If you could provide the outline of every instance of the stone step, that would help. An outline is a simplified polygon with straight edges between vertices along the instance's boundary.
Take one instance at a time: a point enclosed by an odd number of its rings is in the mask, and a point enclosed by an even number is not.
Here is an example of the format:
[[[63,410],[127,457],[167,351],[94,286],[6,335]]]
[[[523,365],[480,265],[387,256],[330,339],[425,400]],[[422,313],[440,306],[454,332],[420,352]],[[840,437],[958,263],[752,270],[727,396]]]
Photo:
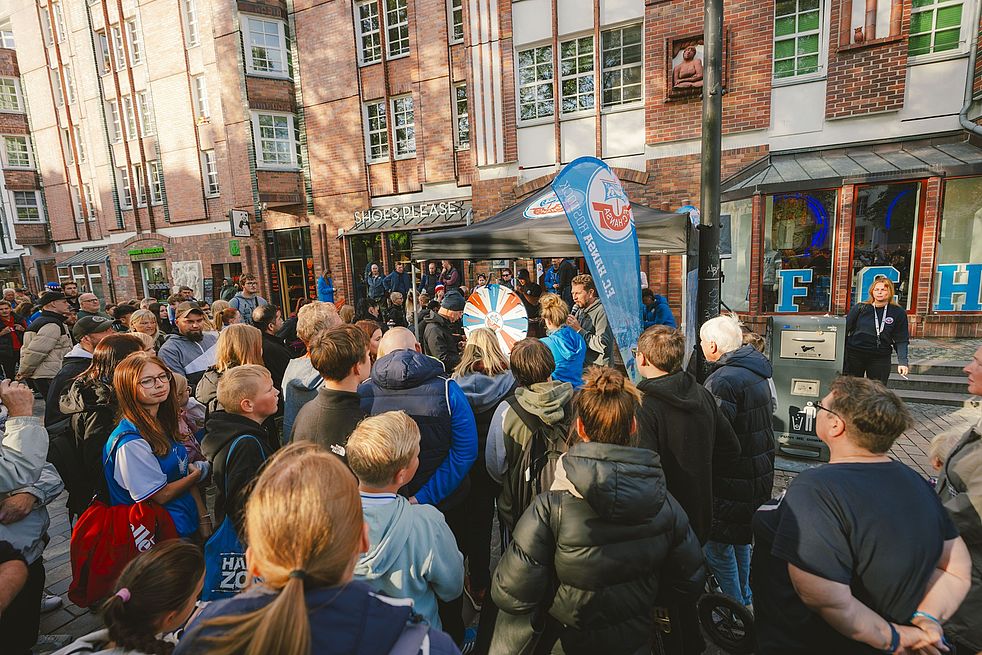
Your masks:
[[[924,391],[913,389],[895,389],[896,394],[906,402],[915,403],[921,403],[959,407],[980,407],[980,398],[966,393],[959,393],[932,391]]]
[[[933,375],[967,378],[963,368],[969,363],[968,361],[950,360],[921,360],[910,363],[910,372],[914,374]]]
[[[963,375],[959,377],[944,375],[909,374],[906,380],[897,373],[893,372],[889,379],[889,387],[895,391],[903,389],[930,392],[943,392],[967,394],[967,378]]]

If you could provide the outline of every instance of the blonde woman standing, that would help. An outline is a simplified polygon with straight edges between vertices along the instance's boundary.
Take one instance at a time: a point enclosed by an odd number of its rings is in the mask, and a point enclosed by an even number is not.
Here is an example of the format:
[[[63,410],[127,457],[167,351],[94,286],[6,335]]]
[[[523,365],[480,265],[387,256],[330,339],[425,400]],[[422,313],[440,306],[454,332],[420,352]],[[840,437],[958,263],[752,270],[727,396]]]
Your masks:
[[[160,328],[157,319],[149,309],[141,309],[134,312],[130,318],[130,332],[148,335],[152,340],[154,353],[158,351],[167,335]]]
[[[226,370],[245,364],[255,364],[263,367],[262,348],[262,334],[257,328],[244,324],[232,324],[221,332],[216,347],[216,363],[205,372],[195,389],[195,396],[198,402],[206,406],[209,413],[222,409],[217,399],[217,390],[219,381]]]
[[[895,285],[887,278],[882,276],[875,279],[867,300],[852,307],[846,320],[846,350],[843,374],[858,377],[865,377],[887,383],[889,378],[891,365],[891,351],[896,350],[899,364],[897,370],[902,377],[908,374],[908,344],[910,339],[906,311],[895,302]]]

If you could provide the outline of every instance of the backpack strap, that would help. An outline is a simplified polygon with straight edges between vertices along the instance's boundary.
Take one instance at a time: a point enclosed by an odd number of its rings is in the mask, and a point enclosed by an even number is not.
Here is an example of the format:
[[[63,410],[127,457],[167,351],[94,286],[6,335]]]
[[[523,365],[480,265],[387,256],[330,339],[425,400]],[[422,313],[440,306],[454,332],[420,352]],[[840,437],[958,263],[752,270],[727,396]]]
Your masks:
[[[107,455],[103,463],[104,467],[114,455],[124,440],[124,437],[131,436],[138,438],[143,438],[138,432],[132,431],[127,431],[119,434],[111,444]],[[130,441],[131,439],[125,440]]]
[[[388,655],[417,655],[422,651],[424,655],[428,655],[429,651],[429,641],[428,634],[430,627],[427,623],[409,621],[404,627],[402,632],[397,640],[390,650]]]
[[[231,456],[237,445],[244,439],[252,439],[258,443],[264,463],[267,460],[266,455],[261,443],[254,435],[241,435],[232,442],[226,457],[224,487],[225,497],[228,498],[228,490],[227,486],[228,478],[228,470]]]

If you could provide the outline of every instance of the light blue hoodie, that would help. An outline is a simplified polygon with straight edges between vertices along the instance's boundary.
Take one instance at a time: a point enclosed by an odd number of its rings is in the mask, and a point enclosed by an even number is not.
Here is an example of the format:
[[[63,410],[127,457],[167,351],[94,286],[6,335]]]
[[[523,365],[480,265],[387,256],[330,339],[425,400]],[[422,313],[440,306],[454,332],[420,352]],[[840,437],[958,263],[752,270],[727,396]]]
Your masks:
[[[292,435],[293,424],[301,408],[309,401],[315,398],[323,380],[319,372],[313,367],[308,356],[290,360],[285,371],[281,387],[284,399],[284,409],[283,432],[280,438],[283,444],[289,443]]]
[[[414,611],[422,616],[435,628],[442,629],[436,597],[447,602],[461,596],[464,578],[463,557],[457,548],[456,541],[441,512],[431,505],[412,505],[406,498],[393,494],[361,493],[364,518],[369,527],[370,549],[359,559],[354,571],[355,578],[365,582],[381,594],[395,598],[407,598],[413,601]]]
[[[587,348],[584,338],[569,326],[564,325],[541,340],[548,346],[554,357],[556,366],[552,378],[557,381],[570,383],[575,389],[583,386],[582,373]]]

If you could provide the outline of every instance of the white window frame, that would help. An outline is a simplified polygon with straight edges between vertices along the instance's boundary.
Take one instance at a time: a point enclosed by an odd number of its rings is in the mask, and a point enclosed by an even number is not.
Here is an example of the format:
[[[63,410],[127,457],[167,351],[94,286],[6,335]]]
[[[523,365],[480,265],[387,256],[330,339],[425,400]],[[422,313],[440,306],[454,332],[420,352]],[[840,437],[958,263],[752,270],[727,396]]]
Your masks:
[[[137,138],[137,118],[136,109],[134,105],[132,96],[126,95],[122,97],[123,110],[125,125],[125,140],[129,141]]]
[[[417,148],[415,126],[415,103],[412,94],[406,94],[391,98],[389,105],[389,116],[391,116],[392,127],[393,155],[396,160],[407,159],[417,156]],[[411,136],[406,136],[402,141],[409,146],[405,149],[400,149],[399,131],[411,132]],[[402,104],[402,108],[396,108],[400,103],[405,103],[407,100],[409,104],[406,112],[406,105]]]
[[[152,101],[149,90],[137,91],[137,110],[142,136],[151,136],[155,134],[155,124],[153,118],[153,108]]]
[[[298,145],[294,115],[292,113],[264,111],[251,111],[251,118],[253,133],[253,139],[257,168],[273,170],[295,170],[299,167],[298,162],[297,147]],[[287,122],[286,126],[290,137],[290,147],[288,151],[291,158],[290,163],[278,162],[267,162],[263,155],[260,121],[265,116],[276,118],[285,118]]]
[[[106,101],[107,111],[108,115],[107,119],[112,129],[113,143],[119,143],[123,141],[125,136],[122,127],[122,123],[116,99]]]
[[[5,88],[12,88],[13,92],[12,96],[8,93],[2,93],[0,96],[8,99],[12,99],[15,105],[14,107],[4,107],[0,104],[0,113],[6,112],[11,113],[24,113],[24,104],[21,86],[18,78],[14,77],[0,77],[0,84]]]
[[[819,29],[797,32],[778,38],[776,34],[776,25],[772,32],[775,36],[772,37],[771,66],[772,84],[778,86],[810,81],[821,78],[825,76],[827,63],[828,27],[829,13],[827,9],[825,0],[819,0]],[[818,63],[817,68],[814,72],[777,77],[775,73],[776,59],[775,54],[778,41],[792,40],[797,48],[797,38],[817,34],[819,42],[818,53]],[[796,17],[802,13],[809,13],[800,11],[797,4],[801,0],[796,0],[796,11],[792,15]],[[773,21],[777,20],[777,7],[775,2]],[[797,60],[797,51],[792,59]]]
[[[218,174],[217,161],[214,150],[202,150],[202,169],[204,173],[205,193],[206,197],[218,197],[220,194],[220,184]]]
[[[41,27],[43,42],[48,47],[52,47],[54,43],[53,29],[50,17],[46,9],[42,7],[40,12],[41,18]]]
[[[366,160],[370,164],[389,160],[390,148],[388,132],[388,118],[389,114],[385,98],[364,103],[363,108],[363,118]],[[378,146],[380,154],[373,156],[372,151],[372,136],[380,136]]]
[[[130,58],[129,62],[132,67],[143,63],[143,43],[138,24],[136,18],[129,18],[124,20],[125,34],[128,41]]]
[[[82,135],[82,129],[80,124],[75,124],[73,128],[78,155],[79,163],[85,163],[87,160],[86,152]]]
[[[448,4],[447,8],[448,14],[448,39],[451,44],[463,43],[465,34],[463,12],[463,0],[448,0]]]
[[[599,49],[601,69],[600,73],[601,85],[600,89],[595,90],[595,94],[599,93],[600,106],[603,111],[616,111],[643,106],[645,89],[644,80],[644,66],[645,60],[643,23],[634,22],[606,29],[601,32],[601,39]],[[641,55],[641,61],[628,64],[623,63],[608,68],[603,66],[604,58],[603,44],[605,35],[615,31],[621,31],[638,26],[641,31],[641,39],[640,43]],[[606,72],[620,71],[623,79],[623,72],[633,68],[638,68],[640,72],[639,95],[636,100],[623,101],[623,89],[625,85],[620,84],[622,101],[605,105],[604,98],[605,87],[604,78]],[[623,37],[622,35],[620,47],[623,51]]]
[[[70,133],[68,128],[59,128],[59,130],[65,152],[65,156],[66,162],[70,165],[74,165],[75,161],[72,146]]]
[[[95,206],[92,185],[89,183],[83,183],[83,189],[88,215],[88,220],[92,221],[97,218],[98,212]]]
[[[182,0],[182,20],[184,21],[185,33],[185,44],[188,48],[200,46],[200,27],[197,15],[196,0]]]
[[[130,175],[125,167],[116,167],[116,173],[118,188],[120,208],[128,210],[133,208],[133,196]]]
[[[75,104],[77,100],[76,90],[72,75],[72,71],[69,64],[64,64],[63,70],[65,81],[65,93],[68,104]]]
[[[65,106],[65,101],[64,90],[62,86],[60,72],[59,68],[49,69],[53,93],[56,106]]]
[[[137,191],[136,198],[137,207],[145,207],[147,204],[147,190],[144,181],[144,168],[142,163],[133,163],[133,178],[136,182],[135,186]]]
[[[596,46],[593,34],[583,34],[564,40],[559,45],[559,71],[558,86],[560,115],[564,117],[595,112],[597,100],[597,90],[595,86],[596,64]],[[581,98],[592,93],[580,92],[580,79],[588,79],[595,85],[592,91],[593,101],[589,107],[581,107]],[[568,74],[563,74],[564,62],[569,61],[570,57],[564,57],[564,46],[572,43],[576,53],[571,57],[575,72]],[[579,61],[588,53],[590,60],[590,71],[579,71]],[[577,90],[571,97],[564,92],[564,82],[573,80]],[[568,111],[564,107],[564,102],[568,97],[575,102],[576,108]],[[584,39],[589,39],[590,43],[588,51],[581,50],[580,42]]]
[[[452,102],[454,139],[456,150],[462,150],[469,149],[470,143],[469,99],[467,95],[467,86],[466,81],[452,85],[453,95]],[[467,127],[466,132],[466,138],[462,138],[461,122],[462,118],[466,123]],[[461,102],[460,91],[463,91],[463,111],[461,111]]]
[[[112,39],[112,46],[114,50],[114,57],[116,62],[117,70],[122,72],[126,67],[127,61],[125,55],[125,50],[123,42],[123,32],[119,24],[110,26],[110,31]]]
[[[12,209],[12,219],[14,223],[31,224],[45,224],[46,218],[42,202],[40,190],[9,190],[10,205]],[[20,208],[17,202],[18,194],[33,194],[35,204],[24,206],[29,209],[32,208],[36,209],[38,215],[38,219],[24,219],[20,217],[18,209]]]
[[[354,4],[355,24],[359,65],[368,65],[380,62],[382,58],[382,20],[378,14],[378,5],[377,0],[363,0]],[[370,21],[374,18],[376,29],[363,30],[363,21]],[[367,16],[362,16],[362,9],[367,9],[371,15]],[[370,57],[365,55],[370,49],[375,55]]]
[[[970,27],[974,5],[968,0],[945,0],[923,7],[910,7],[910,18],[912,22],[914,14],[933,10],[934,14],[932,21],[934,26],[930,32],[933,49],[934,35],[936,34],[937,10],[948,7],[962,5],[958,47],[948,50],[912,55],[908,54],[908,62],[912,64],[925,63],[961,56],[968,52],[970,45],[973,41],[972,31]]]
[[[385,31],[386,52],[389,59],[394,59],[410,55],[408,0],[383,0],[385,15],[384,19]],[[390,22],[390,15],[399,13],[400,7],[405,13],[405,21]],[[392,30],[397,30],[397,39],[394,41],[390,39]],[[394,42],[400,49],[396,52],[392,51]],[[390,8],[390,3],[395,3],[394,7]]]
[[[21,170],[34,170],[36,165],[30,136],[22,134],[2,134],[0,137],[0,162],[2,162],[3,168]],[[27,157],[27,165],[16,163],[10,161],[7,143],[8,139],[13,140],[22,141],[24,145],[24,149],[20,152],[26,153]]]
[[[516,52],[516,100],[517,120],[520,125],[528,125],[552,121],[554,117],[555,79],[555,72],[553,68],[553,45],[546,43],[524,48]],[[523,119],[522,110],[522,89],[531,89],[536,98],[533,103],[534,115]],[[525,67],[521,66],[520,61],[522,54],[528,52],[532,53],[532,67],[534,76],[531,82],[522,83],[522,72]],[[546,86],[552,88],[552,96],[548,101],[548,113],[538,114],[538,107],[539,103],[537,89]],[[549,79],[539,79],[539,66],[546,67],[551,71]],[[548,50],[548,55],[543,63],[537,63],[540,50]]]
[[[112,70],[112,60],[110,43],[106,31],[96,31],[96,37],[98,41],[98,50],[101,57],[101,68],[99,72],[100,75],[108,75]]]
[[[15,49],[16,44],[9,19],[0,21],[0,48],[11,49]]]
[[[210,114],[209,99],[207,85],[207,81],[204,74],[199,74],[192,77],[192,88],[195,118],[200,122],[206,121],[210,119]]]
[[[289,70],[289,54],[287,47],[285,34],[286,30],[286,25],[283,21],[250,15],[242,15],[241,24],[245,46],[245,54],[247,75],[287,79],[290,77]],[[280,52],[280,64],[283,68],[265,69],[256,67],[256,61],[252,53],[253,43],[252,45],[253,24],[260,24],[264,27],[275,26],[278,45],[274,47],[266,46],[258,46]],[[263,35],[272,36],[263,28]]]
[[[164,179],[160,160],[153,160],[149,162],[150,194],[150,205],[159,205],[163,204],[164,198]]]
[[[58,42],[64,42],[67,36],[67,30],[61,3],[57,2],[52,2],[52,10],[55,18],[54,31]]]
[[[74,217],[76,222],[82,222],[82,204],[80,191],[77,185],[73,184],[69,184],[70,196],[74,211]]]

